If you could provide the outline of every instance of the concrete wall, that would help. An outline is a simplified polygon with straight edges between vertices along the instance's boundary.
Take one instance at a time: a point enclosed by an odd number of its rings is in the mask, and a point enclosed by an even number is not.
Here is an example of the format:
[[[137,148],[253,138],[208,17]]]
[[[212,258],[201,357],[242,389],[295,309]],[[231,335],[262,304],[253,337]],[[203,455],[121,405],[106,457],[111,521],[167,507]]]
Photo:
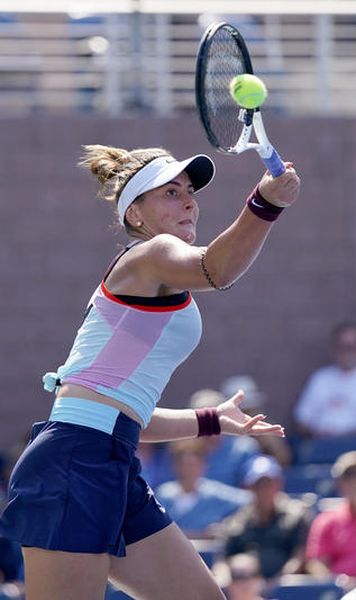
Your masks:
[[[206,244],[233,219],[242,207],[245,197],[262,173],[261,163],[255,152],[236,157],[215,154],[206,142],[197,117],[190,115],[185,118],[156,121],[147,114],[115,121],[83,116],[70,119],[37,117],[2,121],[0,138],[1,224],[0,248],[1,276],[1,345],[0,350],[2,389],[0,408],[0,450],[22,436],[34,420],[46,419],[52,402],[52,396],[41,389],[41,375],[47,370],[54,370],[65,358],[89,296],[121,239],[112,228],[111,209],[96,198],[96,181],[76,166],[82,144],[95,143],[119,145],[126,147],[161,145],[171,149],[179,159],[201,151],[214,155],[218,169],[215,181],[201,196],[201,225],[198,243]],[[329,330],[336,322],[355,316],[356,280],[356,142],[356,123],[351,120],[292,120],[267,116],[268,130],[283,156],[294,161],[303,179],[303,190],[299,203],[282,215],[258,260],[241,282],[227,293],[196,294],[205,322],[203,338],[199,348],[172,378],[162,400],[164,406],[184,406],[190,394],[201,387],[218,387],[225,377],[232,374],[253,375],[267,394],[267,413],[291,426],[291,407],[310,371],[327,360],[327,337]]]

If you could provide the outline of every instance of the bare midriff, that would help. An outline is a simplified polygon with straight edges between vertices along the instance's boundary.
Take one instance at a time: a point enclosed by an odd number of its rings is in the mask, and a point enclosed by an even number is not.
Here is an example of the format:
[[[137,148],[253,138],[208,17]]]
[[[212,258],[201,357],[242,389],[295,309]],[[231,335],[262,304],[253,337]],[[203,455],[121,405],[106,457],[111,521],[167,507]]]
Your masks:
[[[57,394],[57,398],[69,397],[73,398],[77,397],[82,399],[94,401],[103,404],[111,406],[115,408],[140,424],[142,428],[142,423],[135,412],[127,406],[119,401],[94,391],[83,386],[69,383],[64,383],[60,388]]]

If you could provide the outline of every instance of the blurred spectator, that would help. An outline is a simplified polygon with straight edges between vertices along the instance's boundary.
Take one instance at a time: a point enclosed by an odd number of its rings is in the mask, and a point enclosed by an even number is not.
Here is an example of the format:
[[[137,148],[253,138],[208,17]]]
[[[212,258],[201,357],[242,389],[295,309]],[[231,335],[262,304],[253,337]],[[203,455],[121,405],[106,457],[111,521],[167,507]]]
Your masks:
[[[295,407],[294,414],[297,425],[300,434],[312,436],[339,436],[356,432],[356,323],[348,322],[338,325],[332,332],[331,337],[332,363],[317,370],[311,375]]]
[[[255,552],[259,560],[263,577],[267,579],[284,574],[294,574],[303,572],[305,543],[311,517],[307,508],[301,500],[291,498],[281,490],[283,481],[283,469],[273,457],[260,455],[251,460],[245,479],[245,486],[253,493],[253,501],[248,505],[223,522],[221,529],[222,534],[225,538],[225,556],[231,556],[238,553],[249,552]]]
[[[20,545],[13,541],[3,536],[0,530],[0,600],[10,599],[17,600],[24,600],[24,570],[23,559]],[[10,446],[1,458],[0,465],[0,510],[7,501],[6,487],[7,489],[9,473],[23,448],[28,442],[29,436],[27,432],[19,441],[12,446]]]
[[[355,550],[356,530],[356,451],[341,454],[332,467],[332,475],[343,498],[335,509],[323,511],[315,517],[310,529],[307,541],[306,553],[307,561],[307,569],[310,574],[317,576],[344,575],[348,577],[347,584],[348,588],[356,586],[356,554]]]
[[[9,598],[18,599],[23,598],[24,591],[23,576],[23,562],[21,548],[18,544],[0,535],[0,597],[5,599]]]
[[[203,438],[202,439],[183,440],[171,443],[170,448],[173,459],[173,464],[176,480],[165,483],[157,488],[156,495],[179,526],[190,537],[210,537],[209,527],[248,503],[251,498],[247,491],[238,489],[207,478],[203,476],[206,465],[206,452]]]
[[[225,588],[229,600],[263,600],[261,593],[262,593],[264,585],[264,580],[261,573],[259,563],[257,558],[254,554],[243,553],[232,556],[226,562],[228,582]]]
[[[261,391],[253,378],[247,375],[235,376],[231,376],[224,380],[221,386],[221,392],[224,396],[224,398],[228,398],[232,396],[241,389],[245,392],[245,397],[241,406],[242,410],[248,415],[253,416],[261,412],[265,399],[265,394]],[[290,466],[291,460],[291,451],[286,439],[275,436],[259,436],[256,440],[260,448],[260,453],[271,455],[284,467]]]
[[[258,442],[254,438],[247,436],[215,436],[205,437],[204,441],[207,451],[205,476],[210,479],[216,480],[231,486],[241,486],[245,473],[246,466],[251,457],[255,456],[260,453],[260,448]],[[222,394],[215,390],[206,388],[199,390],[192,395],[189,403],[190,407],[195,409],[208,406],[217,406],[226,399]]]
[[[154,489],[161,484],[172,479],[173,473],[168,450],[168,444],[164,443],[141,443],[138,445],[137,455],[141,463],[142,475],[149,485]]]
[[[0,535],[0,582],[4,583],[5,582],[19,580],[21,577],[23,566],[21,547],[14,542]]]

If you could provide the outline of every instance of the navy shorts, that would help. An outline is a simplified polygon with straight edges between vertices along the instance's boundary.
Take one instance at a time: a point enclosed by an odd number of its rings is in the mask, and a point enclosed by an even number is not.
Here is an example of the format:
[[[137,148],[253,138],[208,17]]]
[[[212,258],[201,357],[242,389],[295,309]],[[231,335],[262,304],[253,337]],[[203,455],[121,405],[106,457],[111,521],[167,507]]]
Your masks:
[[[0,521],[0,529],[3,534],[25,546],[72,552],[97,553],[107,553],[118,556],[125,556],[125,546],[140,540],[166,527],[172,520],[154,496],[152,491],[140,474],[140,463],[135,454],[139,437],[140,425],[121,412],[116,420],[112,434],[105,433],[91,427],[52,421],[34,424],[31,441],[18,461],[11,476],[9,487],[9,502]]]

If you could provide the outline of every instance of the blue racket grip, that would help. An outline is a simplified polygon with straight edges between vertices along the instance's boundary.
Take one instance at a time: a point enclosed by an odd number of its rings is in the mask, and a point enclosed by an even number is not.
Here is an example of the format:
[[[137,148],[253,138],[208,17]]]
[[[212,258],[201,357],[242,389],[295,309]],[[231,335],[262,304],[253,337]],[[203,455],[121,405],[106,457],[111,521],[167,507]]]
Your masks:
[[[281,158],[278,153],[274,148],[272,154],[269,158],[264,158],[262,159],[265,165],[272,175],[273,179],[274,178],[279,176],[286,171],[285,166]]]

